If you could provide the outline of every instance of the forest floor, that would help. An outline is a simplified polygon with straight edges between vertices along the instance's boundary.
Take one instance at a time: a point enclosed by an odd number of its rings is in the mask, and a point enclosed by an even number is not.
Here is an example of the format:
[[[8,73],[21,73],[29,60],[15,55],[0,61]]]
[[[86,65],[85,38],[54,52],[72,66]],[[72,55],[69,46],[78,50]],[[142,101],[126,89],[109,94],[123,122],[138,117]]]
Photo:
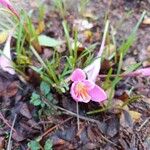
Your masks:
[[[0,71],[0,150],[8,148],[9,140],[11,141],[11,150],[25,150],[29,149],[36,150],[40,149],[47,150],[51,149],[58,150],[62,150],[64,149],[71,150],[75,149],[80,150],[94,150],[98,149],[107,150],[150,150],[150,77],[127,77],[119,82],[115,89],[112,107],[106,111],[101,112],[87,116],[87,112],[98,109],[100,106],[93,102],[85,103],[79,103],[80,130],[77,129],[76,103],[72,99],[69,92],[63,94],[59,94],[54,90],[52,88],[52,95],[57,102],[56,107],[58,108],[50,115],[44,114],[41,106],[35,106],[30,103],[32,92],[39,91],[39,84],[38,77],[28,73],[30,79],[26,83],[18,74],[12,75],[1,70]],[[84,47],[88,47],[91,44],[98,43],[95,49],[96,51],[99,49],[104,29],[104,22],[106,13],[109,13],[110,27],[114,33],[117,48],[129,36],[139,19],[143,11],[147,11],[147,22],[141,24],[137,32],[137,37],[134,43],[126,55],[123,61],[122,70],[127,70],[130,65],[142,62],[141,67],[150,67],[150,0],[112,0],[111,6],[109,0],[94,0],[90,1],[82,16],[75,10],[77,9],[76,2],[68,0],[69,10],[66,19],[71,27],[73,26],[74,20],[85,19],[90,20],[93,27],[86,32],[93,35],[88,40],[84,38],[82,32],[78,34],[80,41]],[[45,21],[46,27],[43,33],[54,38],[63,40],[65,39],[62,24],[62,19],[57,11],[52,9],[51,2],[45,2],[47,6]],[[115,66],[112,65],[113,62],[105,59],[102,64],[100,74],[107,74],[110,68]],[[18,6],[25,7],[25,10],[37,9],[37,4],[33,1],[28,2]],[[126,102],[133,97],[131,104],[130,101],[124,110],[117,109],[116,106]],[[52,55],[52,49],[48,52],[48,48],[44,48],[44,54],[42,54],[43,59]],[[61,47],[60,53],[66,53],[66,47]],[[32,20],[36,22],[36,12]],[[18,2],[14,2],[14,5],[17,9]],[[46,141],[49,148],[44,147]]]

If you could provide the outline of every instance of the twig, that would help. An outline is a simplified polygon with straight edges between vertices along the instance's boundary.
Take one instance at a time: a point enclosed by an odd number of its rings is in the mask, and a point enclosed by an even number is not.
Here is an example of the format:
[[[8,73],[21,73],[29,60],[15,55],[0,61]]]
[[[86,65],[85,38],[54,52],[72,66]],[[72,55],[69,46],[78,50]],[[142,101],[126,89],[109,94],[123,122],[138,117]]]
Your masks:
[[[78,114],[78,115],[75,113],[64,108],[58,106],[54,106],[50,104],[48,103],[50,102],[46,102],[48,101],[44,98],[43,97],[44,102],[49,106],[51,106],[55,108],[56,109],[58,109],[64,112],[61,113],[68,115],[72,115],[71,116],[77,117],[82,120],[88,121],[94,123],[96,123],[98,125],[102,124],[97,120],[82,116]],[[50,129],[41,136],[40,140],[46,135],[53,130],[59,126],[58,125],[54,126],[54,127]],[[107,138],[105,136],[101,135],[102,137],[105,141],[110,143],[113,144],[113,145],[118,147],[118,146]],[[65,122],[61,123],[62,124]],[[67,123],[67,120],[66,121]]]
[[[135,77],[141,75],[141,73],[133,72],[126,74],[119,74],[121,75],[113,74],[109,76],[111,77],[117,77],[115,76],[122,77]],[[105,78],[109,75],[101,74],[103,75],[98,75],[98,77],[103,78]]]
[[[9,128],[13,128],[12,127],[4,117],[0,111],[0,119],[3,120],[3,121]],[[15,132],[17,131],[15,129],[11,129]]]
[[[77,114],[77,126],[78,132],[80,128],[79,115],[79,107],[78,102],[76,102],[76,106]]]
[[[96,123],[98,125],[101,123],[97,120],[86,117],[79,115],[78,114],[79,119],[80,119],[94,123]],[[62,113],[69,115],[77,117],[77,114],[63,108],[59,107],[56,107],[59,109],[65,112]],[[108,142],[117,147],[118,147],[118,145],[114,143],[107,138],[103,135],[101,133],[102,138],[107,142]]]
[[[62,111],[65,111],[61,113],[64,113],[62,114],[70,115],[76,117],[77,117],[77,114],[75,113],[70,111],[58,106],[56,106],[56,108]],[[98,124],[99,124],[101,123],[97,120],[86,117],[79,115],[78,114],[79,119],[87,121]]]
[[[117,147],[119,147],[119,146],[107,138],[103,135],[101,133],[102,138],[107,142]]]
[[[14,127],[16,121],[17,115],[16,113],[12,124],[10,133],[7,147],[7,150],[11,150],[12,145],[12,141],[11,140]]]
[[[44,137],[48,134],[59,126],[67,122],[73,118],[71,117],[69,118],[68,118],[59,124],[56,125],[49,129],[41,135],[38,139],[41,141],[43,138]]]
[[[137,130],[138,132],[147,124],[150,119],[150,117],[146,119]]]

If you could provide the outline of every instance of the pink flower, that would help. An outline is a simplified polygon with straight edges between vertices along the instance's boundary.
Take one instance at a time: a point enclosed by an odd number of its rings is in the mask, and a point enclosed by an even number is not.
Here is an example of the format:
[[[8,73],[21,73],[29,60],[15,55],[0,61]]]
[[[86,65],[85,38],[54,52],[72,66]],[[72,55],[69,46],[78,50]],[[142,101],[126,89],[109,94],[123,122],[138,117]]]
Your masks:
[[[72,73],[71,77],[71,81],[73,81],[71,88],[71,91],[70,92],[73,99],[78,102],[82,102],[87,103],[91,100],[96,102],[100,102],[106,100],[107,98],[107,96],[103,89],[101,88],[93,82],[89,80],[86,80],[86,75],[83,70],[82,70],[78,68],[79,69],[77,69]]]
[[[9,9],[18,17],[19,16],[17,12],[13,7],[13,6],[9,0],[0,0],[0,4],[1,4]]]
[[[136,73],[143,77],[146,76],[150,76],[150,67],[146,68],[144,68],[136,70],[135,73]]]
[[[0,68],[5,71],[13,75],[15,74],[15,70],[13,69],[13,65],[11,55],[10,49],[11,51],[10,45],[12,37],[12,34],[14,33],[10,33],[5,45],[4,50],[3,48],[3,53],[0,57]]]

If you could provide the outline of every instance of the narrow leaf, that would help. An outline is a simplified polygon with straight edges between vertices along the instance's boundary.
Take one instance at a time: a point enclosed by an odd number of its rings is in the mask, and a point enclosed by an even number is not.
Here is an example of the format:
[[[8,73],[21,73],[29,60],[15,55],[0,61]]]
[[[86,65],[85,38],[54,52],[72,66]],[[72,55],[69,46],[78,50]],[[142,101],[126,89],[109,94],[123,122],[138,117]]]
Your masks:
[[[40,35],[38,38],[39,42],[41,46],[52,47],[56,47],[62,44],[63,43],[59,40],[57,40],[53,38],[49,37],[45,35]]]

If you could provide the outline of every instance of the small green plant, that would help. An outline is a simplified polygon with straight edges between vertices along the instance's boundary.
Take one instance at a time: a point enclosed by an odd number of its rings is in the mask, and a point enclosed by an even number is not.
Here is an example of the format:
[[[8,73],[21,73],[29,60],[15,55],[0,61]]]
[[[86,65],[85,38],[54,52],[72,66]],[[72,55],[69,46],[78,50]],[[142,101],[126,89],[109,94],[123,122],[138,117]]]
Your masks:
[[[54,6],[59,13],[62,18],[64,19],[67,14],[67,10],[65,6],[66,6],[64,0],[53,0],[53,2]]]
[[[41,148],[40,144],[38,143],[40,142],[38,142],[34,140],[28,143],[28,147],[32,150],[40,150]]]
[[[30,148],[32,150],[40,150],[41,148],[44,150],[52,150],[52,141],[50,139],[46,139],[48,140],[46,141],[43,148],[42,147],[38,141],[39,140],[33,140],[28,143],[28,148]]]
[[[57,103],[57,102],[54,98],[51,92],[51,90],[49,84],[43,81],[42,81],[40,85],[40,89],[39,93],[35,92],[33,92],[30,100],[30,103],[34,105],[34,106],[38,106],[41,107],[40,112],[39,110],[40,114],[45,108],[47,108],[45,112],[43,113],[54,114],[55,112],[55,107],[54,107]],[[48,105],[50,102],[51,106],[51,107]]]
[[[81,15],[83,15],[84,12],[90,0],[80,0],[78,6],[78,10]]]

